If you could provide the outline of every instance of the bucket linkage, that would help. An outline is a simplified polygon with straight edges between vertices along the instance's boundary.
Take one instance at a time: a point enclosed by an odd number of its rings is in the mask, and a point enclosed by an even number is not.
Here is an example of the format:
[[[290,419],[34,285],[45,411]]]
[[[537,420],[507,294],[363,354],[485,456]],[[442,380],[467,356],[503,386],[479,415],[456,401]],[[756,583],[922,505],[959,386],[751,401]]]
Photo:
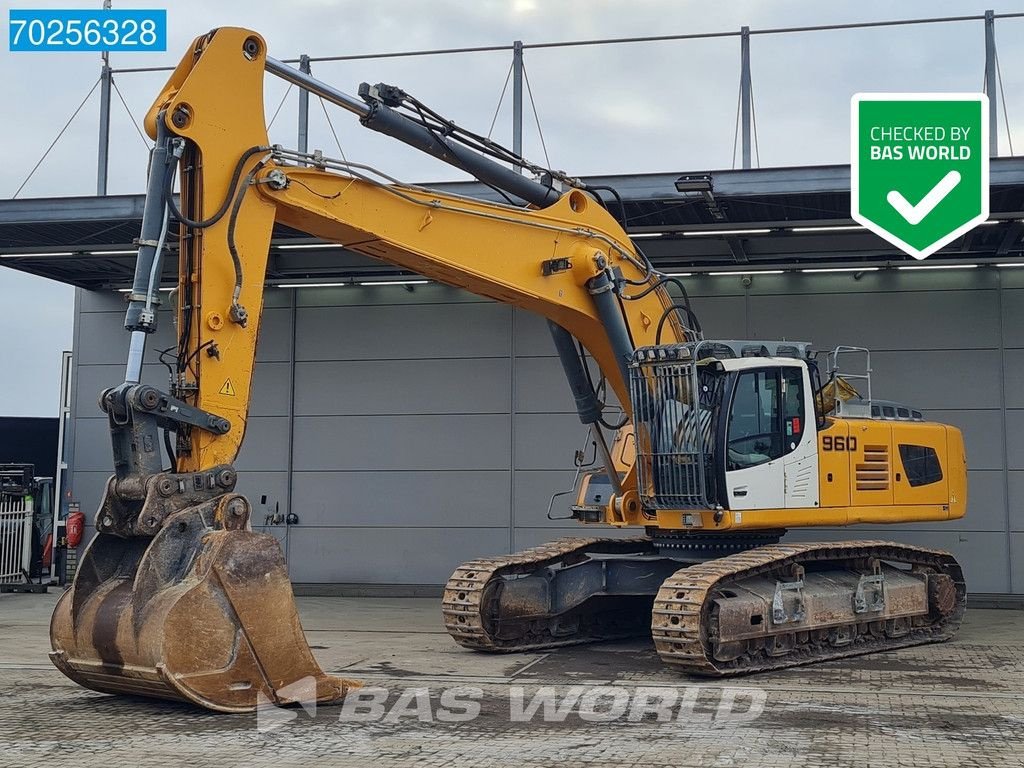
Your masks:
[[[235,473],[229,466],[197,473],[153,475],[132,495],[133,482],[111,477],[96,522],[98,531],[82,556],[72,587],[60,598],[51,621],[51,659],[60,671],[82,686],[102,692],[143,695],[191,702],[214,711],[248,712],[260,705],[286,705],[314,700],[321,703],[336,702],[359,683],[325,674],[314,658],[302,631],[283,554],[275,537],[250,530],[250,505],[243,496],[233,493]]]

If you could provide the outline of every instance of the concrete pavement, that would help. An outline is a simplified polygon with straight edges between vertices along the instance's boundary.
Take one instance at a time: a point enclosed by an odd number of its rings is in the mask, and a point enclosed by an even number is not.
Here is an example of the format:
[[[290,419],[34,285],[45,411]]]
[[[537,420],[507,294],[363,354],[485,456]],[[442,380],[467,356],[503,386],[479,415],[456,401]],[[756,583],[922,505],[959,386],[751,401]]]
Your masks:
[[[721,682],[687,678],[662,667],[650,643],[639,641],[516,655],[486,655],[459,649],[444,632],[436,599],[305,597],[298,600],[309,642],[325,670],[362,680],[368,687],[354,707],[320,707],[314,715],[289,709],[279,718],[220,715],[173,703],[108,696],[81,689],[60,675],[46,659],[48,619],[57,595],[0,595],[0,760],[10,766],[210,765],[289,766],[547,766],[551,765],[664,766],[1024,766],[1024,611],[970,610],[959,638],[952,642]]]

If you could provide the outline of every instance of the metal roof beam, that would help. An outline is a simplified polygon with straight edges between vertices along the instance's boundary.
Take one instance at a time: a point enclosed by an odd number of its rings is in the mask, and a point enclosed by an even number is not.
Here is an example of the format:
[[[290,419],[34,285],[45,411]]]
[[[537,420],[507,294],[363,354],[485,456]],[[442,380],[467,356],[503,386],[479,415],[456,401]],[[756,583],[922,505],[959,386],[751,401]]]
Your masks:
[[[726,240],[735,261],[739,263],[745,263],[750,261],[744,249],[742,240],[736,236],[727,236]]]
[[[1002,239],[996,251],[998,256],[1002,256],[1006,255],[1013,245],[1019,242],[1022,231],[1024,231],[1024,224],[1019,219],[1009,224],[1006,228]]]
[[[665,234],[639,241],[658,265],[683,264],[694,266],[788,263],[799,266],[809,261],[828,261],[905,258],[894,248],[864,229],[827,230],[854,225],[849,216],[849,166],[827,166],[714,171],[694,174],[662,173],[587,177],[585,183],[615,186],[624,199],[631,234]],[[0,265],[85,287],[125,283],[135,258],[131,241],[137,234],[144,203],[142,194],[101,197],[33,198],[0,201]],[[1024,228],[1018,220],[1024,217],[1024,158],[995,158],[991,161],[992,219],[1010,221],[1012,225],[980,227],[933,258],[948,258],[954,253],[984,258],[1019,251]],[[315,274],[327,277],[357,273],[367,268],[363,258],[339,248],[285,249],[284,244],[319,244],[318,240],[278,224],[273,237],[273,274],[284,278]],[[431,185],[442,191],[486,199],[496,198],[496,193],[475,182],[453,182]],[[690,190],[699,178],[728,213],[731,220],[712,223],[700,191]],[[747,229],[771,229],[765,234],[744,234]],[[793,232],[793,228],[823,228],[819,231]],[[126,249],[125,255],[95,253]],[[54,251],[72,256],[46,256]],[[685,237],[685,233],[699,233],[705,236]]]

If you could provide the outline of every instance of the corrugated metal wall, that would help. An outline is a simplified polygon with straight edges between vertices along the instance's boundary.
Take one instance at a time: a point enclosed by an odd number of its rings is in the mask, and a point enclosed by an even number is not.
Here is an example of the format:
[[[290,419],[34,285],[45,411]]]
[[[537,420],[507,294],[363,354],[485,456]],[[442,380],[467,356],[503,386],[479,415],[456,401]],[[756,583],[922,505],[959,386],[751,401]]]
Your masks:
[[[261,524],[267,508],[293,509],[301,518],[286,541],[295,582],[440,584],[460,560],[525,547],[582,530],[578,525],[545,519],[549,496],[572,482],[571,457],[584,438],[544,324],[538,318],[443,286],[427,285],[410,293],[400,287],[270,290],[259,349],[252,417],[239,464],[241,488],[257,505],[254,523]],[[887,537],[950,549],[963,559],[974,592],[1024,592],[1024,276],[1024,269],[865,273],[859,281],[849,274],[755,275],[746,287],[737,276],[690,279],[695,304],[709,336],[810,340],[821,350],[841,343],[872,347],[875,397],[906,401],[965,431],[971,471],[969,513],[963,521],[881,529]],[[120,295],[79,292],[75,347],[74,493],[86,510],[94,510],[111,463],[105,419],[95,404],[98,390],[122,379],[126,340]],[[799,538],[849,537],[849,529],[795,532]],[[150,351],[172,344],[167,318]],[[149,363],[146,380],[165,386],[163,368]]]

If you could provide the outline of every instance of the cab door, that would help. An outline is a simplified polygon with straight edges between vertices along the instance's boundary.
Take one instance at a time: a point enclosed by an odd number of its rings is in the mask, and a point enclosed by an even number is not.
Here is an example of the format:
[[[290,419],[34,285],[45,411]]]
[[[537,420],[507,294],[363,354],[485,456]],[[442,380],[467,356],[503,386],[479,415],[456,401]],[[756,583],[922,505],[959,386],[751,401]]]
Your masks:
[[[814,508],[819,501],[818,463],[815,413],[807,366],[794,363],[738,371],[734,382],[726,428],[725,455],[725,485],[730,509],[740,510],[751,509]]]
[[[781,387],[780,367],[765,367],[738,371],[734,383],[726,427],[725,452],[725,488],[729,509],[737,510],[782,508],[785,504],[785,489]]]
[[[806,366],[784,366],[781,370],[781,385],[783,432],[785,508],[812,508],[819,505],[819,482],[816,415],[809,374]]]

